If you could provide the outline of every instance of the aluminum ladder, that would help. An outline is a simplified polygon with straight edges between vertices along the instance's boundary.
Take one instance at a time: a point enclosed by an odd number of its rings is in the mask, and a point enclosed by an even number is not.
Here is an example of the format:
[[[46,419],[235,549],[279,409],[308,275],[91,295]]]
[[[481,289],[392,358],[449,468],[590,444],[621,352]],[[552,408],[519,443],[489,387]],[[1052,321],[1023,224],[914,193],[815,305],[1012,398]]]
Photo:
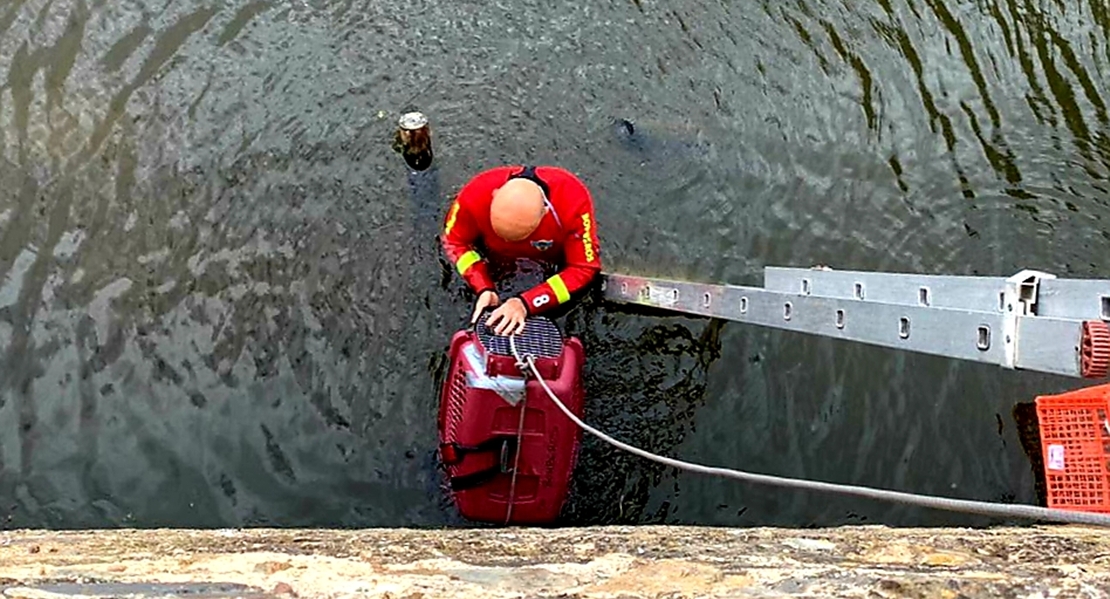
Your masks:
[[[701,283],[606,273],[602,273],[602,290],[606,300],[769,327],[964,360],[994,364],[1008,368],[1090,379],[1106,378],[1110,362],[1110,280],[1062,279],[1045,272],[1024,270],[1010,277],[957,276],[834,270],[826,267],[804,268],[766,267],[763,288]]]

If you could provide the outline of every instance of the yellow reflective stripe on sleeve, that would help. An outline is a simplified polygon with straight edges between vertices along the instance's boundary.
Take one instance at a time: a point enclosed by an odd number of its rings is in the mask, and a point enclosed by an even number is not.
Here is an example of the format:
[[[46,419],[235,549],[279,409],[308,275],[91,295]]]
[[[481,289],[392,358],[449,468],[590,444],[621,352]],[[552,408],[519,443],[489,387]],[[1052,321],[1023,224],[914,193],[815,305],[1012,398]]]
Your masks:
[[[445,234],[450,234],[451,230],[452,230],[456,220],[458,211],[460,207],[457,200],[452,206],[449,214],[447,220],[445,227]]]
[[[460,275],[464,275],[473,265],[481,260],[481,256],[475,250],[470,250],[463,254],[458,260],[456,264],[457,271]]]
[[[570,294],[563,280],[560,275],[557,274],[548,279],[548,283],[554,292],[557,302],[560,304],[567,302],[570,298]]]

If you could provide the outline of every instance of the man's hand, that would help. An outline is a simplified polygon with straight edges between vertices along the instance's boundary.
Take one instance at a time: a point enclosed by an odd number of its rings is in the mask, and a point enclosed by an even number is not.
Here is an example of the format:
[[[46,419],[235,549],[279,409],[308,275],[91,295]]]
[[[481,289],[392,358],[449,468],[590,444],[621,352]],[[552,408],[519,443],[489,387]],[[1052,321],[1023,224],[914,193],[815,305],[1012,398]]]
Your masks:
[[[476,323],[482,311],[488,307],[496,307],[500,304],[500,300],[496,292],[488,290],[481,293],[477,299],[471,321],[472,325]]]
[[[493,312],[487,320],[487,326],[493,327],[496,334],[501,335],[507,335],[513,333],[518,334],[523,331],[527,314],[523,301],[519,298],[514,297],[508,300]]]

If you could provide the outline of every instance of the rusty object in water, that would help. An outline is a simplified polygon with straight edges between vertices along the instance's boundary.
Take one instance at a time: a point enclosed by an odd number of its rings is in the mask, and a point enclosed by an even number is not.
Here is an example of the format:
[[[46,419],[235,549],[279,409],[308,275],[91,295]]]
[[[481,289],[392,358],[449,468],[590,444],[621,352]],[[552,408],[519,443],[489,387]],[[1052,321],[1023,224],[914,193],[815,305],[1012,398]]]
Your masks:
[[[400,117],[392,148],[401,154],[405,161],[412,169],[420,171],[427,169],[431,165],[433,158],[431,135],[427,118],[422,112],[407,112]]]

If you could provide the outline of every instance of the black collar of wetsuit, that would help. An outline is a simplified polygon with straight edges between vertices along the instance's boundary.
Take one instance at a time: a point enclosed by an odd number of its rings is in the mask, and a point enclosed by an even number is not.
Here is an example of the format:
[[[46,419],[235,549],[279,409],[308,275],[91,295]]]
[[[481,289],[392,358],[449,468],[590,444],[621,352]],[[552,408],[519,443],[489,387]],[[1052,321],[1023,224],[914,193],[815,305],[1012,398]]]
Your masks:
[[[531,165],[524,165],[521,171],[510,175],[507,179],[523,178],[531,181],[537,184],[543,191],[545,198],[550,198],[550,190],[546,182],[539,178],[536,172],[536,167]]]
[[[507,180],[518,178],[523,178],[531,181],[537,184],[541,189],[545,206],[552,216],[561,231],[563,227],[561,220],[555,210],[550,198],[550,190],[546,182],[539,178],[536,172],[536,167],[531,165],[524,165],[521,171],[510,175]]]

